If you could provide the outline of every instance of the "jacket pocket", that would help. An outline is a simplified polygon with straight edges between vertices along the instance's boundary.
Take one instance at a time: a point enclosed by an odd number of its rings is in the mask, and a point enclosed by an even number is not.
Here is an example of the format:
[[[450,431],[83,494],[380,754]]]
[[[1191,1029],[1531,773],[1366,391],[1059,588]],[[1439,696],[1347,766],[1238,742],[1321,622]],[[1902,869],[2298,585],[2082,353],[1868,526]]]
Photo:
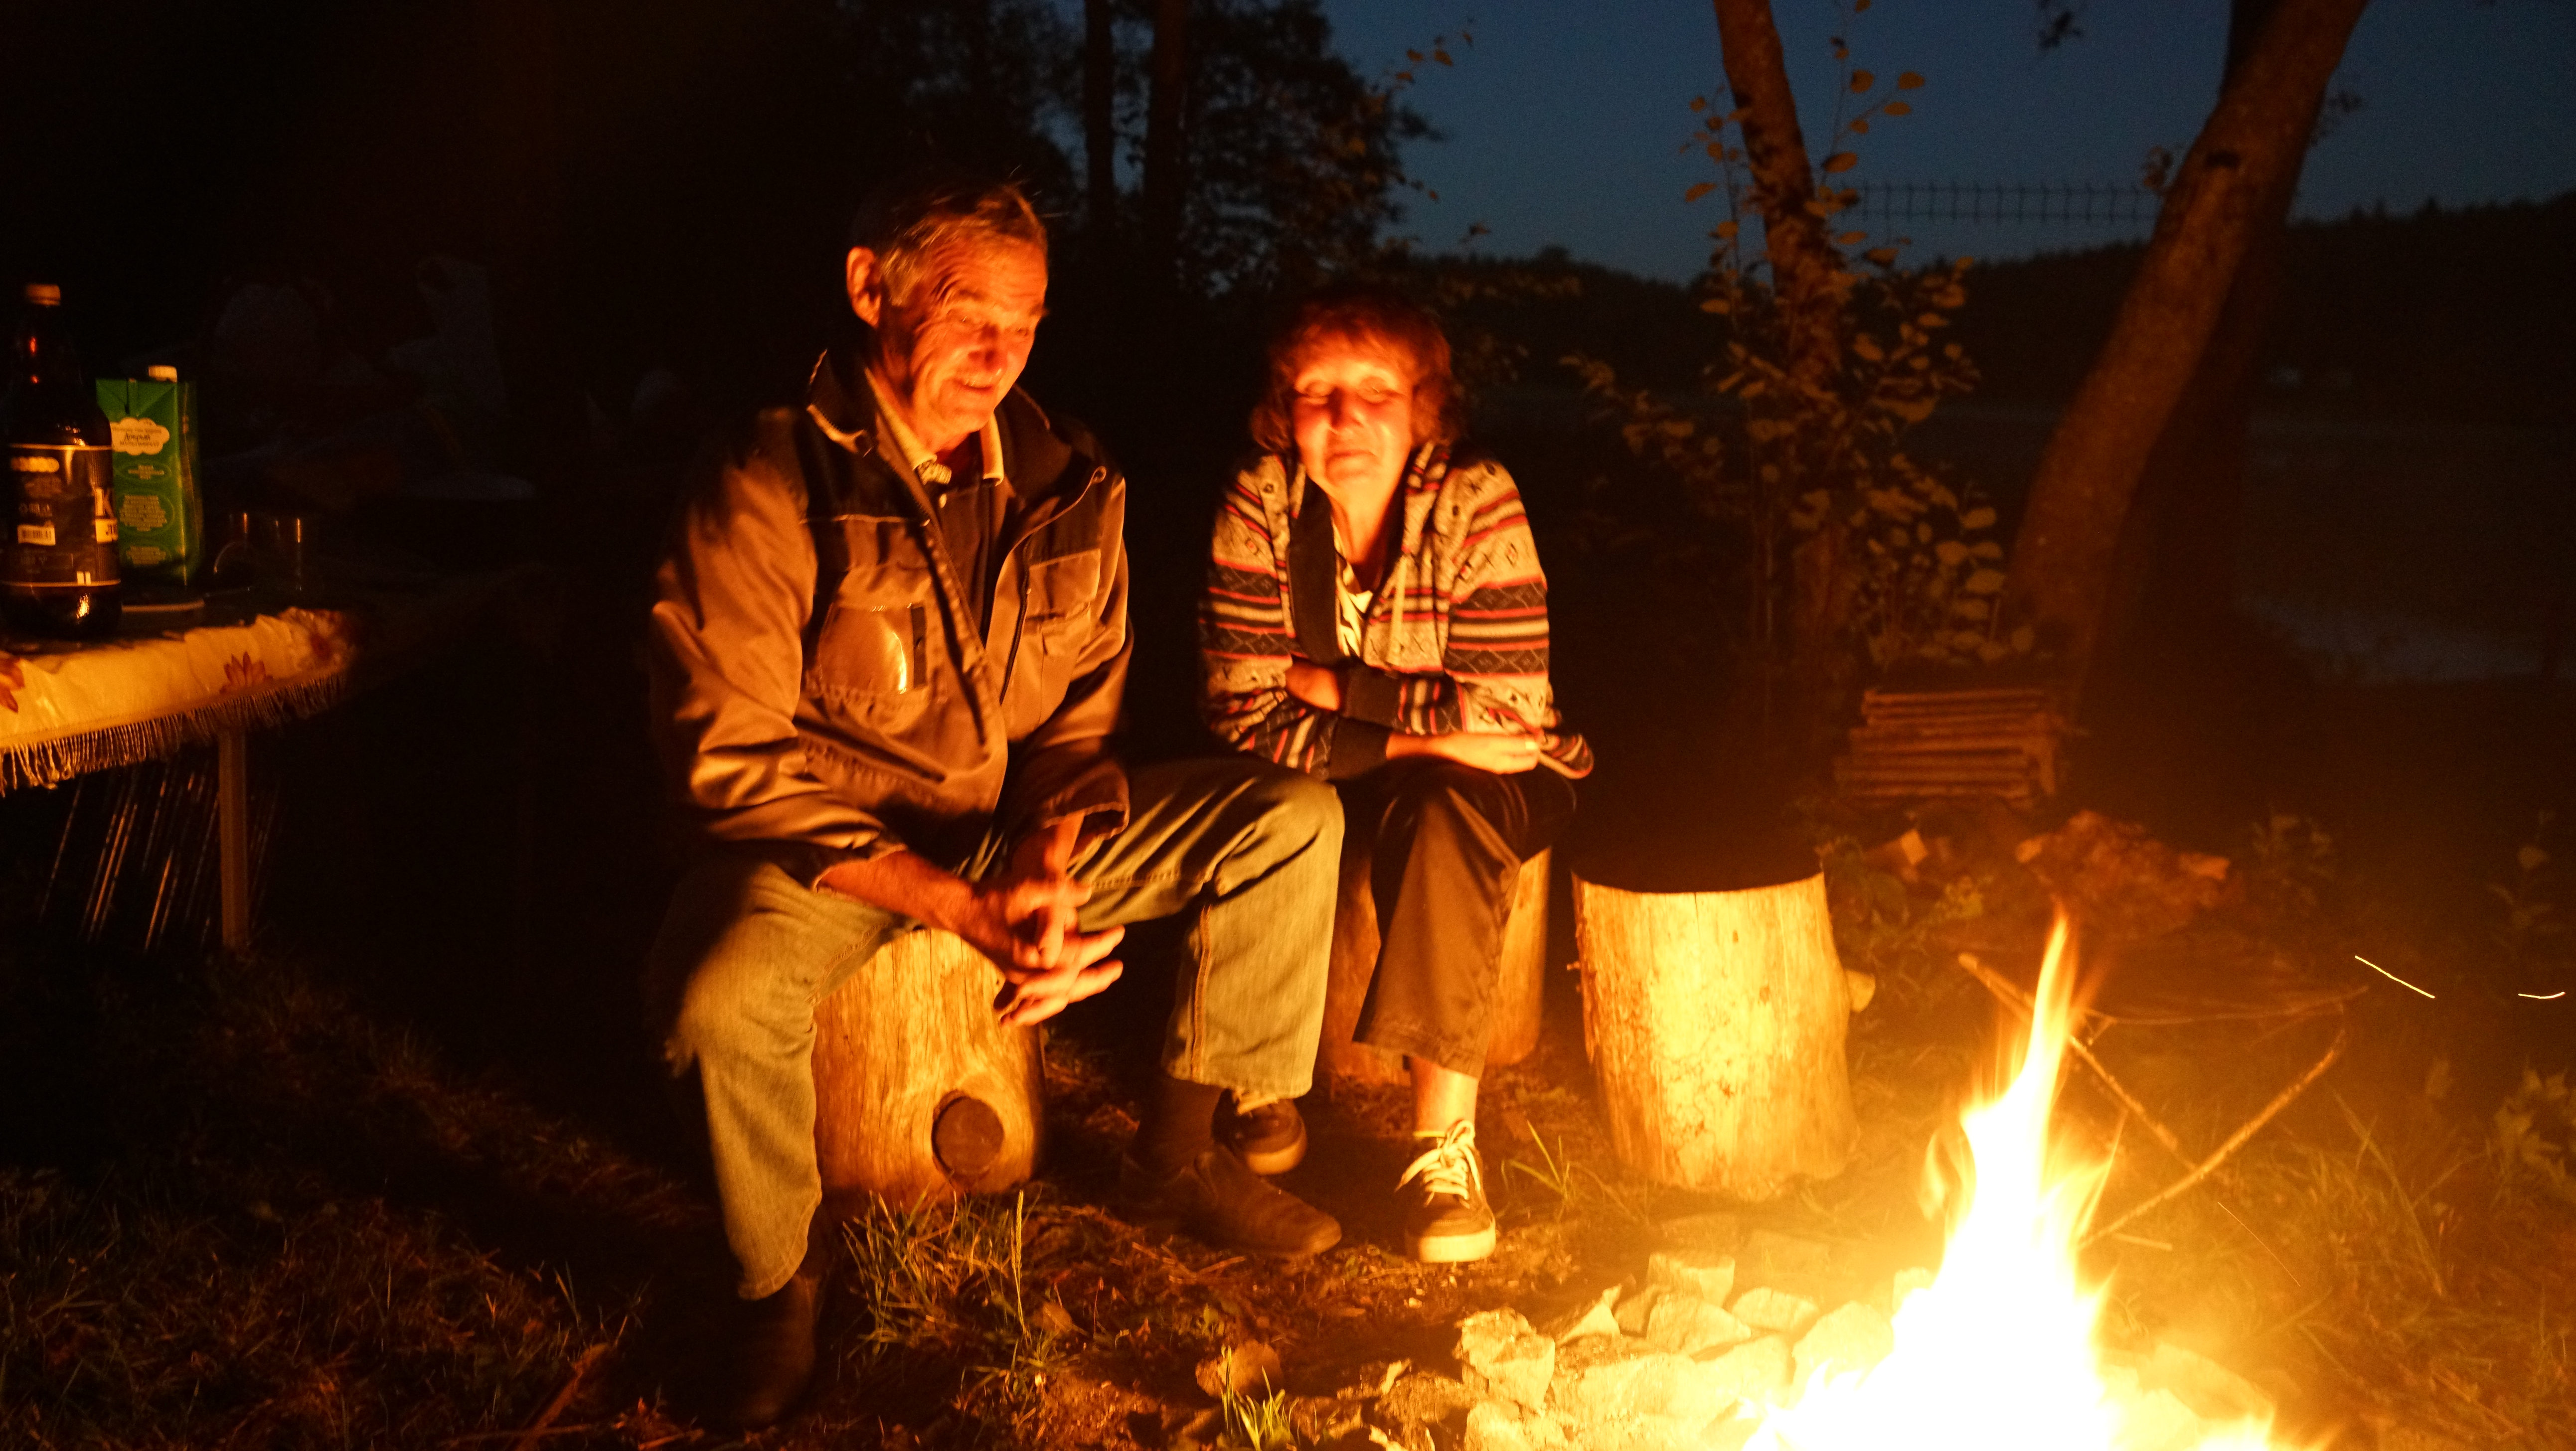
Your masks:
[[[1076,655],[1089,645],[1096,629],[1097,596],[1100,583],[1101,550],[1091,549],[1028,563],[1028,609],[1024,625],[1036,634],[1042,652],[1051,657]]]
[[[808,675],[807,694],[832,713],[885,737],[905,734],[921,723],[930,711],[933,640],[929,608],[923,603],[869,604],[836,601],[829,610]]]

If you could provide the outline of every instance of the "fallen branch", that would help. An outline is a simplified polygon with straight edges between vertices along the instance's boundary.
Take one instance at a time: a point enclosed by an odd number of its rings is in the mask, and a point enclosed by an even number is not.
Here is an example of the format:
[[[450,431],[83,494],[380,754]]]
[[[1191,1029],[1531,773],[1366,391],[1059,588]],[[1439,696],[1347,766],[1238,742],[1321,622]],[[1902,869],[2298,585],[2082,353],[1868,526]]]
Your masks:
[[[591,1370],[609,1348],[609,1342],[601,1342],[586,1350],[576,1362],[570,1375],[534,1422],[523,1431],[512,1447],[512,1451],[533,1451],[549,1434],[549,1429],[574,1398]]]
[[[2127,1112],[2136,1117],[2163,1147],[2187,1167],[2191,1162],[2177,1135],[2163,1124],[2113,1076],[2086,1045],[2069,1033],[2067,1040],[2069,1049],[2086,1065]],[[2035,1010],[2031,999],[2012,983],[1983,964],[1971,953],[1960,953],[1957,964],[1996,997],[2029,1017]]]
[[[2203,1181],[2252,1136],[2295,1101],[2335,1063],[2347,1044],[2348,1028],[2339,1025],[2335,1039],[2323,1057],[2276,1096],[2261,1112],[2239,1129],[2209,1157],[2168,1188],[2139,1203],[2109,1225],[2088,1234],[2077,1247],[2083,1248],[2119,1231],[2149,1211],[2181,1195]]]

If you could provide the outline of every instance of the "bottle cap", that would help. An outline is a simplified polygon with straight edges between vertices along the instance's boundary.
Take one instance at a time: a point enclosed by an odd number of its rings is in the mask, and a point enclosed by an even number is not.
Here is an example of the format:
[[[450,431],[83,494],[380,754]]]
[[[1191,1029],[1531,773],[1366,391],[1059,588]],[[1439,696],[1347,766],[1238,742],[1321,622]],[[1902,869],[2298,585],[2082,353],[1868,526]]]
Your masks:
[[[148,380],[173,382],[178,381],[179,375],[175,366],[167,365],[150,365],[146,370]]]
[[[60,305],[61,295],[59,285],[31,283],[25,286],[23,293],[24,300],[31,305],[46,306]]]

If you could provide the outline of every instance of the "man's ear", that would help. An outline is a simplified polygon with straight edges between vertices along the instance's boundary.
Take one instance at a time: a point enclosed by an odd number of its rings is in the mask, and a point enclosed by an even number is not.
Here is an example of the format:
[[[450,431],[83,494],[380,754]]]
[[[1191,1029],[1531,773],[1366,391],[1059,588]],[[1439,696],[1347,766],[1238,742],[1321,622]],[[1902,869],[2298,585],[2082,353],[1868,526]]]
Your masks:
[[[845,270],[846,289],[853,312],[872,328],[880,324],[885,301],[885,284],[878,254],[869,247],[852,247],[847,255]]]

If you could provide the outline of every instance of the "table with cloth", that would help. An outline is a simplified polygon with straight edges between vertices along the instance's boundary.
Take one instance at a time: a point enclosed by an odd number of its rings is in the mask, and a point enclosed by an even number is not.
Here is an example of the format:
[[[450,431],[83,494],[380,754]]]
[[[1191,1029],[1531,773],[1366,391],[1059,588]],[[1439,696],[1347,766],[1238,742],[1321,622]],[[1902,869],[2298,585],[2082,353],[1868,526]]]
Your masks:
[[[524,568],[420,583],[414,588],[342,589],[304,603],[278,600],[214,602],[197,618],[153,633],[132,628],[107,641],[75,645],[0,640],[20,668],[13,709],[0,709],[0,794],[63,782],[88,773],[136,765],[211,741],[217,748],[217,826],[222,942],[231,949],[247,945],[252,917],[247,737],[251,732],[317,715],[452,639],[518,591],[536,572]]]

